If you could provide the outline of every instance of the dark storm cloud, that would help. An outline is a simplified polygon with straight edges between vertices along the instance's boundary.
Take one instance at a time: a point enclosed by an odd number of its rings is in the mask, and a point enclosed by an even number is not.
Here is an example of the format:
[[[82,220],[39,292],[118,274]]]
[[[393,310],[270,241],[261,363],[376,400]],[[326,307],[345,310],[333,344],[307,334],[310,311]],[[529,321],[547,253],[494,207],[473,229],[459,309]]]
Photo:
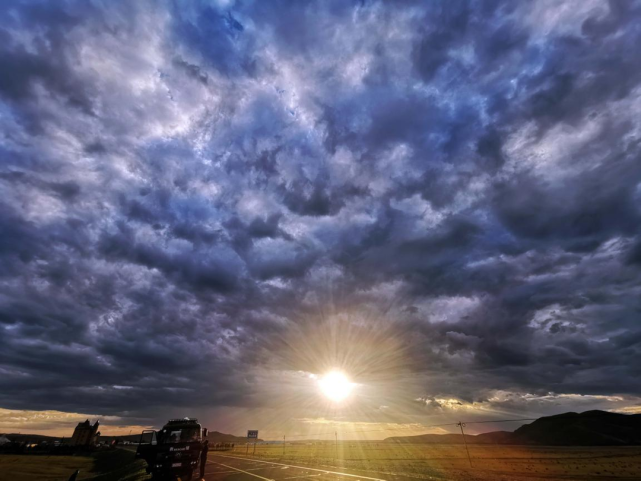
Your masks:
[[[539,2],[462,1],[452,2],[213,2],[185,5],[174,2],[110,3],[10,1],[0,8],[0,122],[3,133],[0,149],[0,333],[0,407],[118,414],[144,402],[150,408],[261,405],[259,369],[319,371],[338,363],[365,380],[387,379],[402,371],[434,380],[421,398],[442,409],[443,399],[488,400],[488,391],[638,396],[641,280],[641,164],[640,153],[641,63],[639,59],[641,5],[637,2]]]
[[[0,63],[3,69],[3,74],[0,79],[0,96],[10,105],[14,103],[16,118],[32,131],[37,130],[46,114],[33,103],[33,92],[39,88],[46,90],[50,95],[58,98],[64,105],[88,115],[93,115],[92,95],[93,86],[79,78],[74,69],[78,53],[76,46],[69,43],[65,37],[67,31],[83,21],[83,16],[92,16],[95,12],[91,6],[86,5],[76,9],[61,9],[43,2],[7,3],[0,13],[3,26],[0,30],[1,47],[0,52]],[[28,46],[16,40],[15,32],[37,27],[39,33]]]

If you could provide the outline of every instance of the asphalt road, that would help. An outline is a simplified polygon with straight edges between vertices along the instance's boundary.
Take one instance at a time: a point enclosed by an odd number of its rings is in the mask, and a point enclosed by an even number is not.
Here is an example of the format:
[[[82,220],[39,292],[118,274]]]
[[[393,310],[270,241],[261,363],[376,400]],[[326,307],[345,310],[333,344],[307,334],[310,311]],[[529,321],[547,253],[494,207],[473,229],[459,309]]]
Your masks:
[[[379,473],[364,473],[337,467],[327,467],[323,469],[307,467],[300,465],[280,463],[209,452],[205,475],[205,481],[212,481],[317,481],[416,481],[416,478]]]

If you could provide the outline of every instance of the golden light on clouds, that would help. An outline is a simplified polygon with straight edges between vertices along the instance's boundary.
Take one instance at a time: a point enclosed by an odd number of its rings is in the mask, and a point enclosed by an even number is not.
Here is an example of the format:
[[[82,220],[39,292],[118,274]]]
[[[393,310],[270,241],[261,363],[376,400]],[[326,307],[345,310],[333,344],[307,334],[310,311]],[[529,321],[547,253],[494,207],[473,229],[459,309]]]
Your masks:
[[[43,411],[0,409],[0,433],[26,433],[65,437],[71,436],[76,425],[88,419],[92,421],[99,420],[101,424],[100,430],[103,435],[123,435],[139,433],[144,429],[149,429],[149,426],[129,425],[122,418],[114,416],[100,416],[95,414],[79,413],[70,413],[51,410]]]

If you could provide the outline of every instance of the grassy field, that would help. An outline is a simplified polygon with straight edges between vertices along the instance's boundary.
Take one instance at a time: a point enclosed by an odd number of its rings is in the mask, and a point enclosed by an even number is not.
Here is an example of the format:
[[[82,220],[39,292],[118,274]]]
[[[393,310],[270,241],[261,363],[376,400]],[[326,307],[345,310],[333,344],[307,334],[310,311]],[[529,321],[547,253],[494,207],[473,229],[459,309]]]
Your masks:
[[[58,480],[67,479],[76,469],[80,469],[79,480],[92,478],[91,472],[94,463],[92,458],[80,456],[45,456],[13,455],[0,455],[0,481],[7,481]]]
[[[256,445],[256,454],[245,455],[245,446],[237,446],[235,451],[220,453],[236,456],[302,464],[317,467],[343,467],[371,473],[372,477],[387,473],[403,474],[419,479],[462,481],[477,481],[596,480],[600,479],[641,480],[641,447],[552,447],[530,446],[469,446],[472,463],[471,468],[463,445],[398,445],[379,442],[339,442],[338,448],[332,443],[312,443],[286,444],[284,457],[282,445]],[[134,460],[132,451],[117,450],[97,454],[92,457],[72,456],[34,456],[0,455],[0,481],[53,480],[66,481],[75,469],[81,469],[79,480],[109,481],[140,481],[148,479],[144,472],[144,462]]]
[[[76,469],[81,469],[77,480],[110,481],[140,481],[149,479],[144,470],[144,463],[140,461],[135,461],[133,451],[117,450],[98,453],[92,456],[51,456],[29,455],[0,455],[0,481],[66,481]]]
[[[318,466],[335,466],[362,470],[374,473],[392,473],[409,475],[413,477],[459,480],[563,480],[619,479],[628,480],[641,480],[641,447],[568,447],[469,445],[472,468],[463,445],[403,445],[369,442],[339,442],[338,447],[331,443],[312,443],[288,444],[283,457],[283,445],[256,445],[256,457],[260,459],[283,460]],[[245,456],[245,447],[240,445],[232,455]],[[249,451],[251,458],[252,446]]]

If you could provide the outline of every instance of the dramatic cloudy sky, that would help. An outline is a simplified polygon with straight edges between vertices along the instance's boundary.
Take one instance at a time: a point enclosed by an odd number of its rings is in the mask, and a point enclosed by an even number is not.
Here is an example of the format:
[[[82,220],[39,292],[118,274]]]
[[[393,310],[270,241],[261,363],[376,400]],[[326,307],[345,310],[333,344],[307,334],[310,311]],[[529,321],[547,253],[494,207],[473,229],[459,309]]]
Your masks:
[[[326,430],[406,429],[455,420],[496,419],[592,409],[641,410],[641,105],[641,3],[632,1],[279,1],[35,1],[4,0],[0,12],[0,431],[64,431],[80,417],[101,418],[113,431],[158,424],[170,416],[199,415],[213,429],[236,433],[255,427],[266,437]],[[357,386],[349,401],[337,407],[320,397],[315,377],[335,367],[345,370]]]

